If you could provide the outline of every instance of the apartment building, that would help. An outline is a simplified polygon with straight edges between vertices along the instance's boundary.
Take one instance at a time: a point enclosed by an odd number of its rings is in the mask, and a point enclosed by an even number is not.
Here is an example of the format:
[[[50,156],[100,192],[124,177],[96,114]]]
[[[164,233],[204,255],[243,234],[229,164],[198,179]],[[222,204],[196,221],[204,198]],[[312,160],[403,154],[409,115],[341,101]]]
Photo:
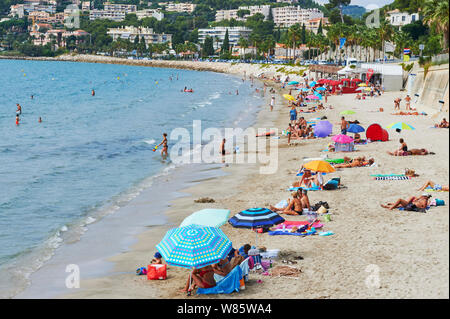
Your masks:
[[[313,31],[311,32],[317,33],[317,32],[319,28],[321,22],[322,24],[323,32],[325,32],[324,26],[325,27],[330,25],[328,18],[322,17],[324,18],[317,18],[306,21],[305,26],[306,30]]]
[[[82,11],[89,11],[91,9],[91,5],[90,1],[83,1],[82,4]]]
[[[164,6],[166,11],[173,12],[181,12],[192,13],[195,9],[196,5],[191,3],[172,3],[162,2],[157,4],[161,5],[159,6]]]
[[[140,39],[144,38],[146,45],[158,43],[167,43],[165,42],[172,43],[172,34],[160,34],[154,33],[152,28],[141,27],[127,26],[124,27],[116,28],[108,28],[107,34],[112,37],[113,41],[120,39],[128,40],[134,42],[135,38],[138,37],[140,41]]]
[[[303,9],[299,6],[287,6],[285,7],[273,8],[272,11],[274,22],[276,26],[285,27],[290,27],[296,24],[306,24],[308,20],[319,18],[323,18],[323,12],[318,9],[314,8],[310,9]]]
[[[137,11],[137,6],[135,5],[123,4],[119,4],[106,2],[105,4],[104,2],[104,10],[109,11],[124,11],[127,13],[125,14],[133,13]]]
[[[90,20],[103,19],[108,19],[114,21],[124,21],[126,14],[136,13],[137,9],[137,5],[119,4],[113,4],[108,2],[104,4],[104,10],[99,10],[95,9],[90,11],[90,15],[89,16]]]
[[[261,5],[259,6],[242,6],[237,9],[227,10],[218,10],[216,13],[216,20],[214,21],[218,22],[223,20],[227,20],[234,19],[238,21],[244,21],[250,16],[252,16],[259,13],[260,14],[264,15],[266,20],[269,17],[271,8],[270,5]],[[237,15],[239,10],[248,10],[250,13],[241,18]]]
[[[223,42],[225,38],[226,31],[228,30],[229,36],[229,44],[233,46],[237,45],[240,38],[242,37],[248,39],[250,34],[252,31],[251,29],[244,27],[216,27],[212,28],[204,29],[199,29],[199,43],[203,43],[208,36],[214,39],[213,44],[215,50],[221,47]]]
[[[224,20],[229,20],[234,19],[240,21],[246,19],[239,18],[237,13],[238,11],[238,9],[235,9],[231,10],[217,10],[216,12],[215,21],[218,22]]]
[[[400,27],[404,25],[412,23],[421,19],[419,13],[414,13],[410,14],[406,12],[400,12],[400,10],[396,9],[391,11],[386,12],[386,19],[391,25]]]
[[[164,18],[164,13],[162,12],[158,9],[142,9],[144,10],[140,10],[136,11],[136,15],[139,20],[144,19],[142,18],[152,17],[160,21]]]

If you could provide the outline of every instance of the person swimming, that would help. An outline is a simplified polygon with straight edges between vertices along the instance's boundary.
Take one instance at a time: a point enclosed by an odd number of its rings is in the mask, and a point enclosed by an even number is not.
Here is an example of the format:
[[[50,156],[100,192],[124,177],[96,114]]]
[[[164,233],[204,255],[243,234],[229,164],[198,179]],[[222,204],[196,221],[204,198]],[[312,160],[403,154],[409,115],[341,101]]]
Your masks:
[[[41,123],[42,123],[42,121],[41,117],[39,117],[38,122]]]

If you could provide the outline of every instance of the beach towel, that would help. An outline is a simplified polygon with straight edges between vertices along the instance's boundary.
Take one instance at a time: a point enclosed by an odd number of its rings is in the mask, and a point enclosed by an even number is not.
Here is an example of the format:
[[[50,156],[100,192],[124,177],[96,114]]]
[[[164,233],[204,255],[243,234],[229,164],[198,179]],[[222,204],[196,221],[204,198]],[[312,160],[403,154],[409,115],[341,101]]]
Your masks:
[[[293,228],[291,227],[297,226],[295,227],[309,225],[309,222],[307,221],[285,221],[285,222],[280,224],[276,226],[276,229],[283,229],[283,226],[288,229]],[[322,223],[321,225],[319,220],[314,223],[313,223],[312,227],[316,228],[316,229],[324,227]]]
[[[241,267],[235,267],[228,275],[218,282],[216,282],[216,286],[209,288],[197,288],[197,294],[229,294],[235,291],[238,292],[240,291],[240,281],[242,278],[242,271]]]
[[[277,276],[277,277],[281,276],[298,277],[298,276],[301,272],[301,270],[297,268],[288,266],[277,266],[272,269],[271,274],[273,276]]]
[[[369,176],[376,177],[384,177],[399,176],[407,176],[404,174],[372,174]]]
[[[292,192],[294,191],[298,191],[299,189],[303,189],[309,191],[318,191],[321,189],[318,187],[309,188],[303,187],[292,187],[287,190]]]
[[[412,178],[408,176],[385,176],[383,177],[374,177],[374,180],[408,180]]]
[[[273,236],[276,235],[284,235],[301,236],[307,236],[312,235],[316,233],[316,231],[314,230],[309,231],[300,233],[299,232],[295,232],[291,233],[291,232],[287,230],[283,231],[282,230],[278,230],[276,231],[269,231],[268,234]]]
[[[285,200],[283,200],[281,201],[274,206],[277,208],[286,208],[288,206],[288,202]]]

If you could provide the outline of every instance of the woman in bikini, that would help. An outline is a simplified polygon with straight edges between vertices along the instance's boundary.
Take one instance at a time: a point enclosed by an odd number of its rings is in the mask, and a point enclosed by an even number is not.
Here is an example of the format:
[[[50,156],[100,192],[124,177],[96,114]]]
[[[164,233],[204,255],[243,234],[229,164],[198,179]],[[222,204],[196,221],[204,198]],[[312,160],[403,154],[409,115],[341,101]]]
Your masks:
[[[411,197],[407,200],[402,199],[398,199],[395,203],[389,203],[385,205],[380,205],[381,207],[386,208],[390,210],[392,210],[396,208],[401,207],[405,208],[405,210],[410,211],[418,211],[426,209],[427,206],[431,195],[427,194],[424,194],[419,197]]]
[[[296,193],[292,193],[292,200],[290,200],[288,206],[285,208],[277,208],[271,205],[269,208],[273,211],[288,215],[301,215],[303,211],[303,205],[302,207],[301,197],[298,196],[303,196],[297,192]]]
[[[424,191],[426,188],[431,187],[433,190],[438,191],[449,191],[449,185],[443,185],[437,184],[430,180],[429,179],[420,189],[419,187],[419,191]]]
[[[214,278],[214,271],[212,266],[208,266],[198,269],[194,268],[190,276],[187,281],[186,285],[182,292],[186,292],[190,293],[195,287],[206,288],[211,288],[216,286],[216,282]]]

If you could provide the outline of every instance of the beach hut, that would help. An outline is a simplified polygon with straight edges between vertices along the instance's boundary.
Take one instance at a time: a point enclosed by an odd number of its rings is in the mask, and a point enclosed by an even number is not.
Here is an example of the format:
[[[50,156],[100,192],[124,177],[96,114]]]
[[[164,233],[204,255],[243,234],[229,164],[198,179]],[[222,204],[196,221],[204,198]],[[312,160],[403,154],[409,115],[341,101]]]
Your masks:
[[[367,128],[366,133],[366,138],[371,140],[372,141],[388,141],[389,139],[389,133],[378,124],[374,123]]]

